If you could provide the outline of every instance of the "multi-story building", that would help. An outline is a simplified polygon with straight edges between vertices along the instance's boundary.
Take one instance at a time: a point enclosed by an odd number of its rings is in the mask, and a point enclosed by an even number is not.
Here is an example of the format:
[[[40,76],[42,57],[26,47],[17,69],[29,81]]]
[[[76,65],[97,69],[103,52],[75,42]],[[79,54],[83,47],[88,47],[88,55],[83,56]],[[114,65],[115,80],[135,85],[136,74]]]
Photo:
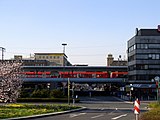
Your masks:
[[[139,29],[141,30],[136,29],[136,35],[129,40],[128,43],[128,80],[133,82],[136,83],[136,82],[147,83],[151,82],[156,76],[160,76],[160,31],[157,29]]]
[[[35,60],[48,60],[50,63],[50,65],[55,66],[71,66],[71,63],[67,60],[67,56],[63,53],[35,53]]]
[[[50,64],[50,62],[46,60],[36,60],[33,58],[23,58],[23,56],[21,55],[14,55],[14,59],[10,60],[7,61],[12,61],[13,60],[14,61],[19,60],[17,61],[22,61],[22,65],[25,66],[49,66]]]
[[[118,59],[119,60],[114,60],[114,58],[112,54],[108,54],[107,61],[107,66],[127,66],[127,60],[122,60],[120,55]]]

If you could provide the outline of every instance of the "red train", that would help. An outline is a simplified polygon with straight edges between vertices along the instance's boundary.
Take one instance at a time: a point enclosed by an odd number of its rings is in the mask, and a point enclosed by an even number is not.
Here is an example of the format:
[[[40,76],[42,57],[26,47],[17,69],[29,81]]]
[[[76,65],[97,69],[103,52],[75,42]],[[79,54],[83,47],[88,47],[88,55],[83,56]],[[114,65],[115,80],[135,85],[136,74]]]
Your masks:
[[[80,72],[76,71],[78,72],[53,72],[55,73],[51,72],[26,72],[22,73],[24,74],[26,78],[120,78],[124,77],[129,73],[127,72],[114,72],[108,73],[110,72]]]

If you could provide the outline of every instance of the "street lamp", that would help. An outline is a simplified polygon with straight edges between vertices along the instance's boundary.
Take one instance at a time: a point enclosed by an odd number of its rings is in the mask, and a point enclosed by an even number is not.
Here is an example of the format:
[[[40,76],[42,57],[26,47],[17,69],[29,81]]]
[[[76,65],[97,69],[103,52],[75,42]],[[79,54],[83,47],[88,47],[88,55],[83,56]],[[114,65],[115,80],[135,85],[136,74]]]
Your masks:
[[[63,60],[63,74],[65,70],[65,47],[67,44],[66,43],[62,43],[63,49],[63,55],[64,53]],[[70,82],[68,77],[68,103],[70,106]],[[63,93],[65,90],[65,86],[63,84]],[[63,76],[63,82],[64,80],[64,74]]]
[[[5,48],[4,47],[0,47],[2,50],[2,62],[4,59],[4,54]]]
[[[132,101],[132,96],[133,98],[132,93],[132,92],[134,88],[133,89],[133,84],[130,84],[130,101]]]

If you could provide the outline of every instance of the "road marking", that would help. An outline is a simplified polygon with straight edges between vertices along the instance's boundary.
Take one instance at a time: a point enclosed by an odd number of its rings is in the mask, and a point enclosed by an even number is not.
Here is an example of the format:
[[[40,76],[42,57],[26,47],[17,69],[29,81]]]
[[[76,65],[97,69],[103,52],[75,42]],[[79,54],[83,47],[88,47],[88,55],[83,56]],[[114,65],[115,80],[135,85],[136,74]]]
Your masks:
[[[78,114],[70,114],[69,118],[70,117],[71,118],[76,117],[81,115],[85,115],[87,113],[80,113]]]
[[[119,118],[127,116],[127,114],[125,114],[112,118],[114,120],[119,119]]]
[[[96,116],[90,117],[93,119],[104,116],[105,115],[101,114]]]

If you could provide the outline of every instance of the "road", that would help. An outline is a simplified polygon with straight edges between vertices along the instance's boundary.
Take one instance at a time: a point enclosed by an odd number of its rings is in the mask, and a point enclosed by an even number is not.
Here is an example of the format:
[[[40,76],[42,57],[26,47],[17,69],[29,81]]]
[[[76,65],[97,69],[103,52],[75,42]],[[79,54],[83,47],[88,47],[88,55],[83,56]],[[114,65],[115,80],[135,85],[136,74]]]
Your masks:
[[[41,118],[33,119],[32,120],[68,120],[135,120],[135,117],[133,111],[133,104],[130,102],[126,102],[119,99],[115,97],[93,97],[91,98],[87,97],[83,97],[85,98],[81,98],[81,103],[77,103],[77,105],[82,106],[84,106],[88,108],[86,109],[81,111],[64,114],[60,115],[45,117]],[[147,103],[141,103],[141,112],[147,111],[146,110]]]

